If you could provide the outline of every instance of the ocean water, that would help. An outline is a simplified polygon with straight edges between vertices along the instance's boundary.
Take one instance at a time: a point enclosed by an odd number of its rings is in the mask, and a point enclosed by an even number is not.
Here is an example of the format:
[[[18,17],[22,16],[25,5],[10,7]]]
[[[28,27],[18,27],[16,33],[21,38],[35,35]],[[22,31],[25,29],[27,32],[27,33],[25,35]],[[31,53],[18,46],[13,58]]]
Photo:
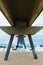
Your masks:
[[[33,39],[34,46],[40,45],[38,46],[43,45],[43,39]],[[0,46],[6,46],[7,48],[8,44],[4,43],[0,43]],[[30,43],[25,43],[25,44],[28,48],[30,45]],[[15,43],[13,44],[12,42],[12,47],[17,45],[17,43]],[[22,45],[23,47],[23,44]]]
[[[35,45],[43,45],[43,39],[33,39],[34,46]]]

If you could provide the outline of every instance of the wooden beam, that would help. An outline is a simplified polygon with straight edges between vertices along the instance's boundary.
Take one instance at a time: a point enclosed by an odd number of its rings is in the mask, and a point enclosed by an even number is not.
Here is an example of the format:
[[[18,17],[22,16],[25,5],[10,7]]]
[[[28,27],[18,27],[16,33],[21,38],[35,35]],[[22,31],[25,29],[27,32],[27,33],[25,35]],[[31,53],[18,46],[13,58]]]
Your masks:
[[[4,60],[8,60],[8,55],[9,57],[10,50],[12,43],[14,36],[15,35],[11,35],[10,39],[7,50],[5,56]]]
[[[28,36],[30,43],[32,50],[34,58],[35,59],[37,59],[37,55],[35,51],[34,44],[33,46],[33,41],[31,35],[28,35]]]

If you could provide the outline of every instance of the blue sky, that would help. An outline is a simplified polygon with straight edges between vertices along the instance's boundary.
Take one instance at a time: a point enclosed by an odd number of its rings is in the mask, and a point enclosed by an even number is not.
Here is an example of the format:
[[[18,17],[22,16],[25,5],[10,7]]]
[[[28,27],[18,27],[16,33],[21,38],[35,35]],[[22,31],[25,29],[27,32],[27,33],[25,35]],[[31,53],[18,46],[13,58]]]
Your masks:
[[[10,38],[10,35],[7,34],[0,29],[0,43],[4,43],[8,43]],[[33,26],[43,26],[43,10],[38,17],[34,22],[32,25]],[[11,26],[8,21],[2,13],[0,10],[0,26]],[[39,32],[32,36],[33,38],[37,38],[35,37],[39,38],[43,38],[43,29],[39,31]],[[13,42],[14,44],[16,39],[17,42],[17,37],[15,35]],[[26,35],[25,41],[28,41],[28,37]],[[4,40],[5,40],[6,41],[4,41]],[[3,42],[2,42],[2,41],[3,41]]]

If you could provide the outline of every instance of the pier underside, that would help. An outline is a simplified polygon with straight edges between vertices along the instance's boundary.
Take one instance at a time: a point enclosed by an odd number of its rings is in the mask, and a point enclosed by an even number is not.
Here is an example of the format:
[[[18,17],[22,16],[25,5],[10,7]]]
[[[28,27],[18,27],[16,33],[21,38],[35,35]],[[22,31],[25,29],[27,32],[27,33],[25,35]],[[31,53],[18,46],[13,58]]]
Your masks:
[[[17,48],[19,43],[20,43],[24,45],[24,46],[26,50],[26,46],[24,40],[24,35],[28,35],[28,36],[32,50],[34,58],[37,59],[37,54],[36,54],[33,42],[31,35],[35,34],[37,32],[41,29],[43,28],[43,27],[31,27],[32,24],[39,14],[43,9],[43,0],[0,0],[0,9],[8,20],[11,25],[11,27],[0,27],[0,29],[1,29],[7,33],[7,34],[11,35],[11,36],[8,46],[5,56],[4,60],[8,60],[8,55],[9,57],[10,50],[14,36],[14,35],[18,35],[18,39],[17,46]]]
[[[5,56],[4,60],[8,60],[8,58],[10,51],[12,43],[14,36],[15,35],[11,35],[11,36],[8,46]],[[31,48],[33,53],[34,59],[37,59],[37,55],[34,47],[33,41],[31,35],[28,35],[29,40],[30,42]],[[18,35],[18,40],[16,48],[17,50],[19,46],[19,44],[23,44],[25,49],[26,49],[26,46],[24,40],[24,36],[20,35],[19,37]]]

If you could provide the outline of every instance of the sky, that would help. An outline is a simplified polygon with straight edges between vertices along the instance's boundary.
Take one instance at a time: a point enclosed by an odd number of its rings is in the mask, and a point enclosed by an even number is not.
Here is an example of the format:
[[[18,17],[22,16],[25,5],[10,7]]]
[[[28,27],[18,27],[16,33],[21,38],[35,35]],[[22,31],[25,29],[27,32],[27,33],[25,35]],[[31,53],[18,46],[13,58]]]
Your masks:
[[[33,26],[43,26],[43,10],[36,19],[32,25]]]
[[[36,19],[32,25],[33,26],[43,26],[43,10]],[[43,29],[42,29],[34,35],[33,36],[34,38],[38,37],[36,38],[43,38]]]
[[[10,35],[9,35],[0,29],[0,43],[4,43],[8,43],[10,38]],[[43,10],[40,14],[31,26],[43,26]],[[0,12],[0,26],[12,26],[10,24],[1,11]],[[33,38],[37,38],[35,37],[39,38],[43,38],[43,30],[42,28],[39,32],[32,36]],[[17,37],[15,35],[14,38],[13,43],[17,43]],[[25,42],[28,41],[28,37],[26,35]],[[6,41],[4,41],[4,40],[5,40]],[[16,41],[15,42],[15,40],[16,40]],[[3,41],[3,42],[2,42],[2,41]]]

